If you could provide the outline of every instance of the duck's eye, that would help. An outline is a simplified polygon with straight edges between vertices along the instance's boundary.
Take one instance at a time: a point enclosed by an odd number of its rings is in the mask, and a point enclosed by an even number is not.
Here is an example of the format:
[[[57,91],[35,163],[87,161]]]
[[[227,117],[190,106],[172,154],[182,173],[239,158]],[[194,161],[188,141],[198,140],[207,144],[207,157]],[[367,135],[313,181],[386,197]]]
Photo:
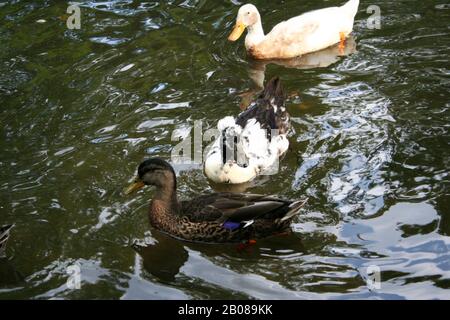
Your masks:
[[[250,12],[247,12],[248,15],[250,15]]]

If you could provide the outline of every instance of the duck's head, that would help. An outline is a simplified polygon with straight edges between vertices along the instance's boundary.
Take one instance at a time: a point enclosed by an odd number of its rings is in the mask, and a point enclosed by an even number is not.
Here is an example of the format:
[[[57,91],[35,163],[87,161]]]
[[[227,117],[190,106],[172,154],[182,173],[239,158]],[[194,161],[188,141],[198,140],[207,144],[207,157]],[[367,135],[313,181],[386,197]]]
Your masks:
[[[125,194],[129,194],[137,191],[142,188],[146,185],[151,185],[160,188],[168,187],[176,189],[176,176],[174,170],[170,164],[164,160],[157,158],[152,158],[142,162],[138,168],[138,174],[131,185],[127,187],[124,191]]]
[[[256,7],[252,4],[245,4],[239,9],[236,21],[236,24],[231,34],[229,35],[228,40],[233,41],[238,40],[245,30],[246,28],[250,28],[256,24],[260,22],[260,15]]]

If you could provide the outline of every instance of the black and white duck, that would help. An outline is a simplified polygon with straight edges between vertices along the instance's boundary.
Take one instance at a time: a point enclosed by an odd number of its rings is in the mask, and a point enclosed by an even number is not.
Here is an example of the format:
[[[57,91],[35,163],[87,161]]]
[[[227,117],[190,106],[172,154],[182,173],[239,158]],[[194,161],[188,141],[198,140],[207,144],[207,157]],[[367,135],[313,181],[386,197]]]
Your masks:
[[[244,111],[236,118],[228,116],[218,121],[217,127],[219,132],[217,138],[212,144],[207,152],[204,163],[204,171],[206,176],[215,183],[223,183],[238,184],[247,182],[262,174],[272,174],[277,171],[279,158],[288,150],[289,144],[287,136],[291,127],[290,118],[285,105],[285,95],[279,78],[275,77],[269,81],[257,99]]]

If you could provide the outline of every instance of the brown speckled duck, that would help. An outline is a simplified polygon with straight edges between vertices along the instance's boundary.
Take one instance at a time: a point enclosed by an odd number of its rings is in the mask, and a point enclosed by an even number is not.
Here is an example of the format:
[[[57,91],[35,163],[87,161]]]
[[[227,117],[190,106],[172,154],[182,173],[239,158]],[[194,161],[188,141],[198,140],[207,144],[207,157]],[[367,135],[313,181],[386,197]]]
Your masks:
[[[264,195],[235,193],[215,193],[204,195],[185,201],[178,201],[176,191],[176,175],[171,165],[162,159],[152,158],[140,164],[138,170],[138,175],[133,183],[124,192],[129,194],[140,189],[146,185],[156,186],[156,191],[150,203],[149,214],[150,224],[159,230],[179,239],[193,242],[224,243],[243,242],[266,237],[288,231],[291,221],[299,212],[306,201],[292,201]]]

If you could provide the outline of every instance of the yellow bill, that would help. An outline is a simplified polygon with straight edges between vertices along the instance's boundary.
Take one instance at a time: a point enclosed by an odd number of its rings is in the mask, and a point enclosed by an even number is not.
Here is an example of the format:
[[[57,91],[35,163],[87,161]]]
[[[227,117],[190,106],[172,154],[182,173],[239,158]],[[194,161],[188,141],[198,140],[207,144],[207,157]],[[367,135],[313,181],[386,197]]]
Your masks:
[[[242,34],[245,30],[246,26],[242,23],[237,22],[231,34],[229,35],[228,40],[231,41],[235,41],[239,39]]]
[[[126,188],[124,189],[124,193],[127,195],[135,192],[141,189],[145,186],[144,182],[141,179],[137,178],[136,177],[135,181]]]

